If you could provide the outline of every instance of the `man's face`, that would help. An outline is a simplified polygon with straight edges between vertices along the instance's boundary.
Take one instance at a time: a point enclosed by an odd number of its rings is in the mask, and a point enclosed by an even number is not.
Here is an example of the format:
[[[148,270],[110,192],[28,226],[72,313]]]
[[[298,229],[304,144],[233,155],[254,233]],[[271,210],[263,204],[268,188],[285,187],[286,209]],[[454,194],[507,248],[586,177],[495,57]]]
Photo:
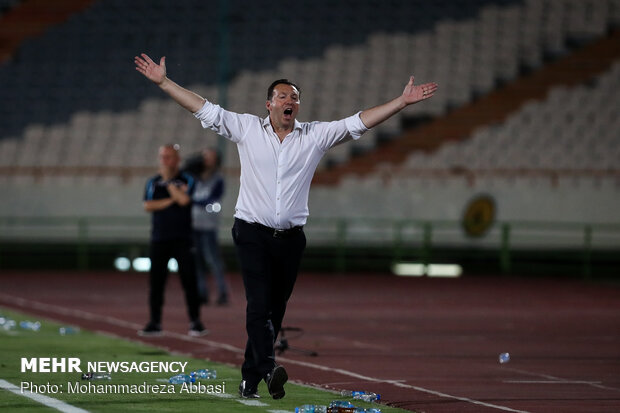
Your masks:
[[[270,118],[275,125],[279,127],[291,128],[298,113],[300,101],[298,90],[293,86],[286,84],[277,84],[274,88],[271,100],[266,102],[266,107],[270,114]]]
[[[168,147],[161,147],[159,150],[159,163],[160,167],[168,171],[177,171],[180,159],[178,153],[174,148]]]

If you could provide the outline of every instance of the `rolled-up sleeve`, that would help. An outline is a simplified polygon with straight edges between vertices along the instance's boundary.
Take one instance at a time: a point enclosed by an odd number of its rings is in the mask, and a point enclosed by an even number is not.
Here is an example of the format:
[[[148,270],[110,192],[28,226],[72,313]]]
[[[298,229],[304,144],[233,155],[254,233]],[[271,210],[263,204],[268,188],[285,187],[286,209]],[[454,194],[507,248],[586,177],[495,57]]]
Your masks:
[[[361,111],[349,117],[331,122],[314,122],[310,123],[312,132],[317,145],[322,151],[326,151],[336,145],[355,139],[359,139],[364,132],[368,131],[368,129],[361,120],[360,115]]]
[[[361,111],[345,119],[345,123],[348,130],[354,140],[359,139],[363,133],[369,130],[364,124],[361,119]]]
[[[206,100],[201,108],[196,112],[195,111],[194,115],[197,119],[201,121],[202,125],[206,128],[211,122],[213,118],[214,106],[217,106]]]
[[[245,124],[244,117],[248,117],[252,115],[243,115],[228,111],[213,103],[206,101],[203,107],[193,114],[200,121],[203,128],[207,128],[213,130],[218,134],[234,142],[240,141],[244,135]]]

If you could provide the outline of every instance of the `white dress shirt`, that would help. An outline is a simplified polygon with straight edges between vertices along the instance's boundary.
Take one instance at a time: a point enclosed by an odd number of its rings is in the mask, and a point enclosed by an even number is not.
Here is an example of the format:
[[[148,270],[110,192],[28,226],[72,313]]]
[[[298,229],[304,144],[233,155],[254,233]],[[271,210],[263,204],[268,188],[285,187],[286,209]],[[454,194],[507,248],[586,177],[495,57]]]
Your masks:
[[[320,160],[327,150],[336,145],[351,139],[358,139],[367,130],[358,113],[345,119],[329,122],[300,122],[296,121],[292,130],[281,143],[270,122],[269,117],[263,119],[255,115],[234,113],[223,109],[207,100],[203,107],[194,114],[204,128],[208,128],[237,144],[241,167],[240,188],[234,216],[248,222],[254,222],[278,229],[286,229],[296,226],[304,225],[309,214],[308,199],[311,181]]]

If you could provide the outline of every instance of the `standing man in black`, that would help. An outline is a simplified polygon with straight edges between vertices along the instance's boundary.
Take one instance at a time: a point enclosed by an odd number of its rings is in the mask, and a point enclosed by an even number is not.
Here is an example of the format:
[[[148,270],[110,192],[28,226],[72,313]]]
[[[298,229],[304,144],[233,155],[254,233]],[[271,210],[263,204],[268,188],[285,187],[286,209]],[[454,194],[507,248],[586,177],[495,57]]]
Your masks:
[[[247,301],[246,316],[246,328],[248,336],[239,390],[241,397],[256,398],[258,383],[264,379],[270,394],[275,400],[285,396],[284,385],[288,379],[285,369],[275,363],[274,343],[282,323],[287,303],[293,289],[306,240],[303,229],[308,213],[308,196],[313,175],[320,160],[327,150],[336,145],[352,139],[359,139],[364,132],[384,121],[407,106],[432,97],[437,87],[434,82],[416,86],[412,75],[401,95],[386,103],[357,113],[347,118],[331,122],[298,122],[296,118],[300,104],[300,90],[295,84],[285,79],[276,80],[268,87],[266,107],[269,114],[265,119],[249,114],[239,114],[225,110],[200,96],[178,85],[167,77],[164,56],[158,65],[146,55],[135,57],[136,69],[201,121],[203,127],[208,128],[237,144],[241,167],[241,183],[234,216],[233,237],[240,261]],[[324,90],[328,96],[338,94],[340,90]]]
[[[189,335],[201,336],[207,333],[200,320],[200,305],[198,297],[193,253],[191,215],[191,195],[194,189],[194,178],[189,174],[179,172],[180,155],[178,145],[169,144],[159,147],[159,174],[149,179],[146,185],[143,204],[145,211],[152,213],[150,252],[151,266],[150,270],[149,297],[150,321],[138,334],[145,336],[154,336],[161,335],[162,308],[164,303],[164,293],[168,272],[168,263],[171,258],[175,258],[178,264],[178,271],[184,292],[190,324]]]

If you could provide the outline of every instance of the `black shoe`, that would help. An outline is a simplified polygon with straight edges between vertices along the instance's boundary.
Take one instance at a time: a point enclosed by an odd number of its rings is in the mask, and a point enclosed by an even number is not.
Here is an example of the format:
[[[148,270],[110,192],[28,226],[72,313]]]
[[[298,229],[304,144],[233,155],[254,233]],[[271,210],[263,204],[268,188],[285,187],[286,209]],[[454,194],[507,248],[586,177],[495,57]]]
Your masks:
[[[200,337],[205,335],[209,333],[209,331],[208,330],[204,328],[203,324],[199,321],[195,321],[191,323],[190,324],[190,328],[188,334],[191,336],[196,337]]]
[[[143,336],[149,337],[160,336],[162,335],[162,332],[161,327],[159,323],[149,322],[145,327],[144,329],[140,330],[137,331],[138,335]]]
[[[257,386],[252,387],[248,386],[246,381],[244,380],[243,379],[240,383],[239,388],[239,395],[243,398],[252,399],[256,399],[260,398],[260,395],[258,395],[257,390]]]
[[[286,370],[281,366],[276,366],[265,378],[268,390],[273,399],[282,399],[285,395],[284,384],[288,381],[288,376]]]

